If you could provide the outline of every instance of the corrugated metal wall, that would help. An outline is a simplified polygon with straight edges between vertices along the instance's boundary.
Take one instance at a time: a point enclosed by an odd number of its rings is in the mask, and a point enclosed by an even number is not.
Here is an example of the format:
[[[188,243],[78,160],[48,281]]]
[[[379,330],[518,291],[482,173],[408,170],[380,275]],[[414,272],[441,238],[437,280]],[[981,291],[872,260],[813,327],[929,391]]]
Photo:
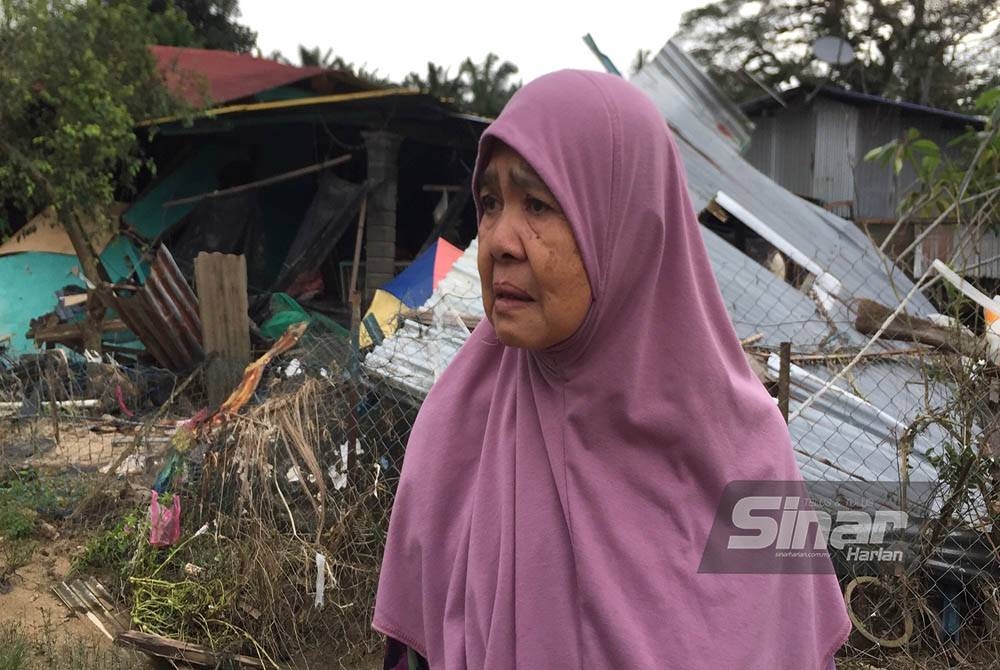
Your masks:
[[[871,149],[884,144],[898,137],[900,133],[898,109],[885,106],[873,106],[861,109],[857,143],[858,151],[854,164],[855,192],[855,216],[857,220],[872,219],[895,219],[898,199],[892,172],[888,166],[875,162],[864,162],[864,157]],[[907,177],[901,174],[899,183],[909,183],[901,181]]]
[[[850,167],[857,164],[858,124],[858,107],[831,100],[820,98],[814,101],[813,108],[816,129],[813,180],[810,195],[826,202],[855,201],[854,173]]]
[[[815,142],[815,123],[812,109],[797,107],[780,110],[772,116],[753,118],[756,127],[745,157],[752,165],[788,190],[800,195],[810,195],[812,188],[812,176]]]
[[[744,153],[746,160],[757,169],[769,177],[774,178],[775,166],[774,162],[775,132],[775,118],[771,116],[762,116],[754,119],[755,128],[752,134],[751,139]]]
[[[895,178],[888,166],[863,160],[869,150],[898,138],[910,127],[918,128],[922,136],[937,142],[948,154],[947,142],[960,133],[961,129],[945,126],[937,117],[913,114],[900,115],[900,109],[883,105],[856,106],[818,97],[807,108],[800,105],[776,111],[773,116],[753,117],[756,128],[745,156],[752,165],[792,192],[826,201],[853,201],[854,220],[894,220],[898,215],[898,206],[907,189],[913,186],[915,175],[908,166]]]

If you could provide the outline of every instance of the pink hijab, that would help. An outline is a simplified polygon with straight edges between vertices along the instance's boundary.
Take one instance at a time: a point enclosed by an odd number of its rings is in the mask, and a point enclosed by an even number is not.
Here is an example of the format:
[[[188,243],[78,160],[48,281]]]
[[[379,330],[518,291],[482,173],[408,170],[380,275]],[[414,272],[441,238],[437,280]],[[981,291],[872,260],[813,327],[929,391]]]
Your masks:
[[[505,346],[484,319],[431,390],[420,411],[407,447],[382,567],[373,627],[423,654],[433,670],[478,670],[570,668],[825,669],[851,628],[834,574],[698,574],[698,569],[724,486],[732,480],[801,480],[786,427],[772,399],[748,367],[718,288],[688,195],[683,165],[663,118],[643,92],[617,77],[584,71],[561,71],[539,78],[520,90],[482,137],[475,175],[481,174],[496,139],[514,148],[539,173],[563,208],[580,248],[595,299],[581,328],[566,341],[540,353]]]

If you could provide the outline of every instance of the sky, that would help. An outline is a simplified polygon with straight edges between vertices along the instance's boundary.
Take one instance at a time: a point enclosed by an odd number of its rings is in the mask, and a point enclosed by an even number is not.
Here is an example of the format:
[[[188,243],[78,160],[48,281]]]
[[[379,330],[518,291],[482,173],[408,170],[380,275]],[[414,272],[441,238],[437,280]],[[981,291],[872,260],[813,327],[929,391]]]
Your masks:
[[[427,60],[450,68],[450,74],[456,74],[460,62],[470,56],[479,63],[490,51],[520,67],[517,77],[526,82],[544,73],[561,68],[602,69],[581,38],[589,31],[600,48],[625,75],[638,49],[650,49],[655,55],[676,30],[682,12],[706,4],[708,0],[645,1],[621,0],[598,2],[556,2],[520,0],[486,3],[452,0],[331,2],[327,0],[240,0],[241,22],[257,32],[260,51],[266,57],[276,50],[297,64],[299,44],[333,50],[334,54],[398,81],[413,70],[425,75]]]

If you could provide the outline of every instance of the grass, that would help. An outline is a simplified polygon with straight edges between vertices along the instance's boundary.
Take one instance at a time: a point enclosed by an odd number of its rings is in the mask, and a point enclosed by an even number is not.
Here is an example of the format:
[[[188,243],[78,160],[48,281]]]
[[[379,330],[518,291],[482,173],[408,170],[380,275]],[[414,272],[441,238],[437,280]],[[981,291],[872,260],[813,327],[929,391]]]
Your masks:
[[[91,641],[57,636],[51,623],[47,623],[41,630],[25,631],[10,623],[0,624],[0,670],[123,670],[148,670],[150,666],[144,656],[96,644]]]
[[[40,521],[50,520],[55,521],[67,516],[84,491],[85,481],[73,473],[44,474],[32,469],[12,470],[0,474],[0,591],[5,586],[18,569],[30,562],[37,544],[33,537]]]

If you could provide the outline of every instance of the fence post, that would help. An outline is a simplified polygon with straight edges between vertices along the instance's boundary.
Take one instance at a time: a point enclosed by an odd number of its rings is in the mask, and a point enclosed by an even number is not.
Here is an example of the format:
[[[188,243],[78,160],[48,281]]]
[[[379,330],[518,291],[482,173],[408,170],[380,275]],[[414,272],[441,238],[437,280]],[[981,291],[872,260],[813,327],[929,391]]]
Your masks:
[[[789,398],[790,368],[791,342],[783,340],[780,344],[779,356],[780,354],[780,361],[778,385],[778,406],[787,425],[789,414]]]

